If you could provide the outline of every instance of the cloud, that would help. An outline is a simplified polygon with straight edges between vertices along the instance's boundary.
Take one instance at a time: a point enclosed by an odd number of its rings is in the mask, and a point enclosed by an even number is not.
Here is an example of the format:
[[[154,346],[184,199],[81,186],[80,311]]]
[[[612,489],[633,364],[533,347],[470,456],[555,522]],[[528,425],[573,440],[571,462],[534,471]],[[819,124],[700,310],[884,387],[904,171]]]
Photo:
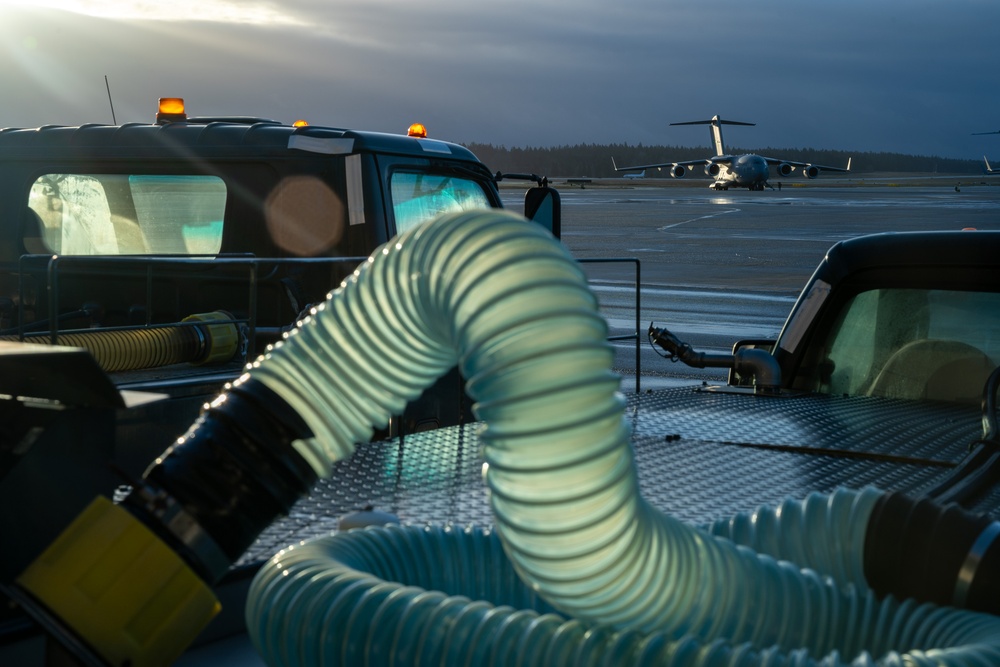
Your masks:
[[[173,0],[168,3],[146,0],[121,1],[89,0],[26,0],[22,2],[14,1],[9,4],[54,9],[96,17],[118,20],[162,21],[177,22],[202,21],[239,24],[278,25],[298,25],[296,18],[282,10],[280,3],[264,2],[239,2],[231,0]]]
[[[990,145],[971,134],[1000,126],[1000,78],[990,56],[1000,4],[986,0],[914,0],[903,5],[898,2],[787,3],[776,0],[708,5],[690,0],[626,0],[612,5],[598,0],[486,3],[451,0],[299,0],[239,3],[215,1],[189,3],[92,3],[119,12],[116,19],[39,9],[0,9],[0,52],[13,65],[0,69],[6,104],[0,110],[0,126],[104,120],[108,114],[103,76],[108,74],[119,119],[148,120],[158,96],[185,96],[193,113],[257,115],[288,121],[304,117],[315,123],[399,132],[416,119],[427,124],[433,136],[458,141],[530,146],[615,142],[706,146],[705,128],[671,128],[668,123],[721,116],[758,124],[726,133],[729,144],[748,147],[803,147],[906,152],[976,159]],[[135,14],[145,6],[144,19],[124,18],[126,8]]]

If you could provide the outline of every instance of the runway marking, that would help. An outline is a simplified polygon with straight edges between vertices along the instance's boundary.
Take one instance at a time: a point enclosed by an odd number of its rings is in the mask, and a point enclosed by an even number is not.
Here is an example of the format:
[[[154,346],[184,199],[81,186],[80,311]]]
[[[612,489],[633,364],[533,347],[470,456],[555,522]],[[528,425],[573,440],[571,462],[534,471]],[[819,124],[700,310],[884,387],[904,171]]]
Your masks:
[[[659,287],[647,284],[642,286],[642,294],[646,296],[696,298],[700,300],[711,299],[735,299],[741,301],[757,301],[788,304],[793,304],[798,298],[799,290],[785,290],[786,293],[772,293],[710,289],[703,289],[695,290],[679,288]],[[593,280],[589,283],[591,291],[626,294],[634,291],[634,284],[624,281],[613,281]]]
[[[658,231],[664,231],[674,227],[692,222],[696,222],[700,220],[708,219],[731,213],[740,212],[741,209],[735,208],[737,209],[729,209],[706,215],[693,218],[668,225],[658,228]]]

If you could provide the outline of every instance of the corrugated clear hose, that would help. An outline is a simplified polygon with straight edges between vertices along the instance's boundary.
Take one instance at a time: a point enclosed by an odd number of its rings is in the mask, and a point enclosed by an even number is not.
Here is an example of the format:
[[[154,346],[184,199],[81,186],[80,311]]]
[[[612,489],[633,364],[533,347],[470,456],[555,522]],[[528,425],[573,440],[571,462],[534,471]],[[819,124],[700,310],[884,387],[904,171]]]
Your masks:
[[[444,216],[401,236],[376,253],[294,332],[255,362],[248,372],[285,398],[306,421],[315,437],[295,445],[322,476],[403,407],[457,361],[475,398],[495,526],[493,531],[394,527],[350,531],[292,546],[277,554],[255,577],[246,611],[251,637],[262,656],[272,665],[364,664],[569,665],[1000,665],[1000,618],[893,599],[877,600],[864,582],[862,568],[864,528],[879,492],[843,490],[703,528],[693,528],[651,507],[640,495],[605,324],[578,264],[552,236],[515,215],[482,211]]]

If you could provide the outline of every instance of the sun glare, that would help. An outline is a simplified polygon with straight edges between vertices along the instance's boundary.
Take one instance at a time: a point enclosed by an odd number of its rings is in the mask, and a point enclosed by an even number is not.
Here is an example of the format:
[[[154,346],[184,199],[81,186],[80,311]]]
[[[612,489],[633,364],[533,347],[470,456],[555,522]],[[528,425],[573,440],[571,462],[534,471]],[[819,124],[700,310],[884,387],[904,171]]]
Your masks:
[[[143,0],[125,0],[117,1],[95,0],[14,0],[11,4],[37,8],[50,8],[109,19],[163,21],[200,21],[270,25],[293,25],[301,23],[296,17],[279,10],[267,3],[241,2],[237,0],[174,0],[168,3]]]

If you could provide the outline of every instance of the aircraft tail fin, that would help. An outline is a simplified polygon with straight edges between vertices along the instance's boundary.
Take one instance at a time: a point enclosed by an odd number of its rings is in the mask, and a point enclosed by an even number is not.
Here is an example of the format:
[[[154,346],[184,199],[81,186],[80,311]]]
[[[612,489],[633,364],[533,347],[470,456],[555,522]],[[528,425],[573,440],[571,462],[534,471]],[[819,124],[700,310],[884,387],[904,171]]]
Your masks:
[[[987,157],[984,154],[984,160],[986,171],[986,172],[991,174],[995,172],[988,161]]]
[[[710,131],[711,142],[716,152],[716,157],[726,155],[721,129],[721,125],[725,124],[730,125],[754,126],[756,124],[738,121],[723,120],[718,116],[713,116],[713,118],[708,120],[691,121],[672,123],[669,125],[693,125],[706,124],[711,126]]]

